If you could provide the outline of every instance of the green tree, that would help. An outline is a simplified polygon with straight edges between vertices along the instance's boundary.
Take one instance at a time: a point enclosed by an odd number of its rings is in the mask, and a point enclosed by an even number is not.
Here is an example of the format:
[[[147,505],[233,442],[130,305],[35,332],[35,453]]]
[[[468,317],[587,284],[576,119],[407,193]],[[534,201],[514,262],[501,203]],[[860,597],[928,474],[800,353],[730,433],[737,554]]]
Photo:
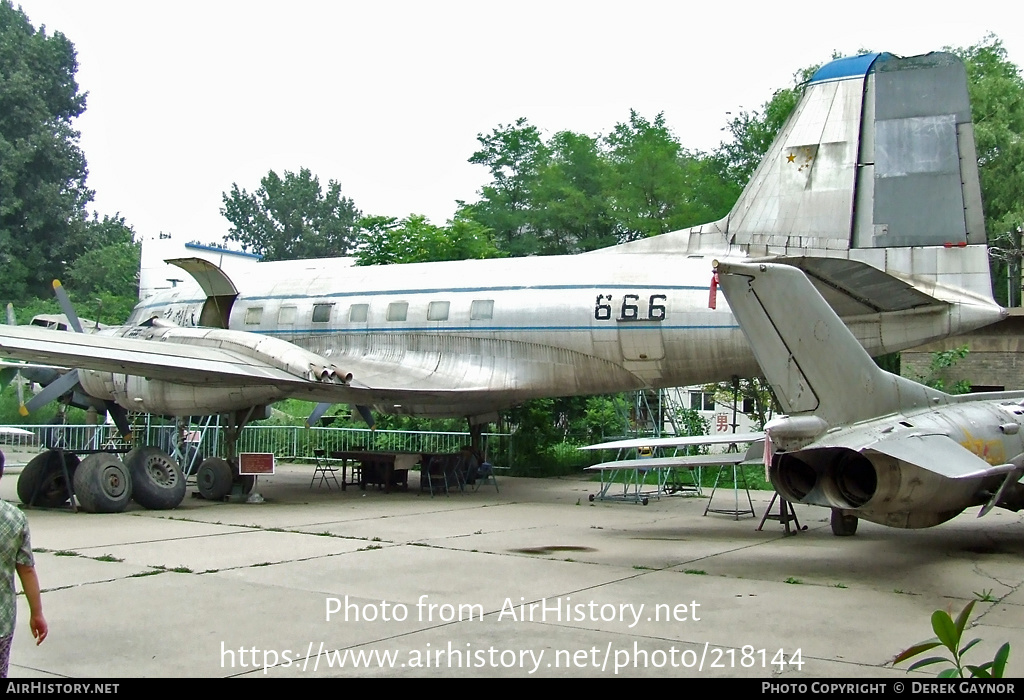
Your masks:
[[[361,214],[351,199],[342,196],[340,183],[330,180],[326,192],[322,190],[319,179],[303,167],[298,174],[286,171],[282,179],[273,169],[261,181],[260,187],[251,194],[234,183],[230,193],[223,193],[221,213],[232,225],[225,240],[238,241],[245,250],[261,255],[267,260],[280,260],[338,256],[346,255],[354,241]]]
[[[1006,51],[998,37],[990,34],[977,44],[964,48],[950,49],[964,61],[967,71],[986,225],[990,243],[993,247],[993,279],[1007,279],[1006,265],[1010,266],[1009,298],[1004,299],[1003,285],[996,284],[996,293],[1001,302],[1011,305],[1020,304],[1021,232],[1024,227],[1024,134],[1024,79],[1019,68],[1009,60]]]
[[[362,218],[355,253],[358,265],[374,265],[487,258],[500,256],[487,229],[478,222],[458,214],[444,228],[430,224],[423,215],[411,215],[401,220],[394,217],[375,216]]]
[[[916,375],[913,380],[949,394],[962,394],[971,392],[971,382],[964,378],[950,383],[950,370],[969,354],[969,348],[966,344],[949,350],[932,352],[927,375]]]
[[[90,225],[104,230],[96,233],[95,240],[107,242],[82,254],[69,267],[66,274],[68,290],[79,314],[107,324],[120,324],[127,318],[138,301],[138,288],[141,246],[134,238],[134,232],[121,217],[104,217],[102,222],[95,219]]]
[[[692,218],[680,207],[686,200],[686,180],[681,158],[686,155],[678,140],[665,125],[664,114],[660,113],[650,122],[631,109],[629,123],[619,123],[605,139],[611,166],[610,185],[608,189],[612,210],[619,227],[619,239],[628,241],[668,232],[682,227],[681,221]]]
[[[77,60],[74,46],[61,32],[48,35],[43,27],[37,31],[20,8],[15,8],[10,0],[1,0],[0,5],[0,259],[5,273],[0,281],[1,297],[19,300],[33,294],[45,294],[50,280],[60,275],[87,238],[83,225],[86,205],[94,195],[86,186],[86,160],[78,145],[79,133],[72,126],[73,119],[84,112],[86,101],[75,79]]]
[[[481,148],[470,157],[469,162],[487,167],[493,180],[483,187],[481,200],[472,207],[472,218],[493,231],[496,243],[500,250],[512,256],[534,253],[536,249],[536,235],[530,224],[530,208],[540,171],[550,156],[550,150],[544,143],[538,129],[527,122],[525,118],[520,118],[512,125],[500,125],[488,135],[477,134]]]
[[[551,155],[549,160],[540,167],[535,190],[532,194],[529,216],[538,240],[538,254],[569,254],[602,248],[617,243],[615,223],[610,211],[606,191],[606,185],[610,176],[609,162],[602,151],[600,138],[564,131],[556,134],[547,145]]]

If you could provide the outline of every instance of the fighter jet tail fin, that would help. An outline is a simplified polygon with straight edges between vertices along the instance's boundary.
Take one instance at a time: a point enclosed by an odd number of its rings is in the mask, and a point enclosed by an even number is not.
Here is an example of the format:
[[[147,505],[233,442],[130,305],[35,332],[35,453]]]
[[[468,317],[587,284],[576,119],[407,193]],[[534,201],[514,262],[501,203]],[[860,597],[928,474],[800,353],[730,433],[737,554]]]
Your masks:
[[[784,412],[792,416],[813,415],[815,432],[899,411],[923,407],[950,400],[945,394],[881,370],[800,269],[787,265],[763,263],[756,264],[719,262],[716,267],[721,288]]]

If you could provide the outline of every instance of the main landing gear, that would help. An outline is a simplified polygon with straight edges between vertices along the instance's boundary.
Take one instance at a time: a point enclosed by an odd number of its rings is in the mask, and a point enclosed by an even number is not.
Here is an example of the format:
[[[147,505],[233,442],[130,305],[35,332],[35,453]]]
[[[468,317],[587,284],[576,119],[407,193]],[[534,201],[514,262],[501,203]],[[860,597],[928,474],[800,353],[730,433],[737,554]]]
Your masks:
[[[18,480],[17,489],[19,499],[26,505],[52,508],[61,507],[76,499],[82,510],[95,513],[115,513],[124,511],[132,498],[144,508],[158,510],[173,509],[181,503],[185,494],[185,478],[175,461],[155,447],[135,448],[122,457],[113,453],[102,451],[89,451],[78,454],[61,449],[49,449],[36,456],[26,464]]]
[[[832,531],[835,536],[852,536],[857,532],[858,520],[856,516],[844,514],[841,510],[833,508],[831,511],[831,517],[830,522]]]

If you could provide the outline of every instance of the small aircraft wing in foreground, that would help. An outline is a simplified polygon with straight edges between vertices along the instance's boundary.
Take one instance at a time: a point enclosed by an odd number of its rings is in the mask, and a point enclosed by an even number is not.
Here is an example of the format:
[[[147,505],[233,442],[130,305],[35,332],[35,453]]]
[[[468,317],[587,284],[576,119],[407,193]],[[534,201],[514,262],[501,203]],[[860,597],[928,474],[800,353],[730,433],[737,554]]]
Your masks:
[[[596,498],[602,500],[627,500],[647,504],[649,496],[680,490],[680,484],[671,485],[672,476],[681,470],[690,471],[704,467],[719,467],[761,463],[764,449],[764,433],[734,433],[717,435],[676,436],[660,438],[636,438],[603,443],[582,447],[581,450],[618,450],[621,456],[623,450],[649,451],[652,456],[618,459],[589,466],[584,471],[601,474],[601,486]],[[737,445],[750,445],[746,449],[715,454],[654,456],[656,450],[723,444]],[[653,491],[646,492],[648,475],[654,475]],[[622,495],[611,495],[615,484],[622,484]],[[683,486],[687,490],[699,490],[696,480],[691,480],[693,487]],[[590,500],[596,500],[592,493]]]

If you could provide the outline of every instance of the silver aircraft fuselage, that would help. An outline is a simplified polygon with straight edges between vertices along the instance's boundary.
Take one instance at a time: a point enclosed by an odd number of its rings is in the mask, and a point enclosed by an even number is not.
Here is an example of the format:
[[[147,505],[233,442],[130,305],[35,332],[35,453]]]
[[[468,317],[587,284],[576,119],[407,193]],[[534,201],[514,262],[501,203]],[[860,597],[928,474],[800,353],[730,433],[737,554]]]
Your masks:
[[[370,388],[375,406],[390,412],[442,415],[483,415],[535,397],[597,394],[708,382],[757,373],[757,363],[722,297],[716,310],[708,307],[712,273],[709,257],[635,253],[478,260],[339,269],[329,261],[254,264],[252,273],[233,280],[239,291],[228,316],[228,328],[285,339],[344,368],[353,363],[355,383]],[[179,287],[153,296],[138,306],[128,323],[139,324],[155,316],[182,326],[196,325],[208,300],[200,290]],[[920,344],[922,338],[948,334],[950,322],[976,326],[979,321],[960,305],[957,313],[921,314],[903,319],[901,330]],[[863,341],[873,353],[899,348],[884,344],[877,316],[863,319]],[[979,314],[997,315],[998,309],[990,304],[979,304]],[[917,324],[917,332],[907,333],[906,324]]]

